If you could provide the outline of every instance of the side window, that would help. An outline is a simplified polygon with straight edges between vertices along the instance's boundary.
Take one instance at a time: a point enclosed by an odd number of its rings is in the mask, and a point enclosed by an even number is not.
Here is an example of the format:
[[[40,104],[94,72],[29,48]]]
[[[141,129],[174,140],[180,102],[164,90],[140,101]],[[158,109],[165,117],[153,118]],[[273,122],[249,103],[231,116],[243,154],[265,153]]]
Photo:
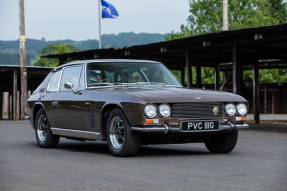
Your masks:
[[[79,82],[79,88],[77,89],[81,90],[84,90],[84,67],[82,67],[82,69]]]
[[[81,70],[81,66],[72,66],[74,67],[70,67],[64,68],[64,69],[61,80],[60,87],[60,91],[71,91],[71,89],[66,89],[64,86],[64,85],[66,82],[71,83],[73,84],[73,88],[76,89],[77,89],[79,80],[79,78]]]
[[[59,87],[59,83],[62,70],[60,70],[54,73],[53,74],[51,77],[50,83],[49,83],[48,87],[48,91],[58,91]]]

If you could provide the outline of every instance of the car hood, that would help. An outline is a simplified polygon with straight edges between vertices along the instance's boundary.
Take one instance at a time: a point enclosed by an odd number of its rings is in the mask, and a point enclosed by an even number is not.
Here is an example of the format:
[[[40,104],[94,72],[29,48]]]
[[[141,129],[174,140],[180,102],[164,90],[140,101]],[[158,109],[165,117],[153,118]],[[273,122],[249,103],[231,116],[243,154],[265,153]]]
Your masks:
[[[149,103],[162,103],[183,102],[248,102],[244,98],[236,94],[220,91],[210,90],[206,90],[194,88],[165,87],[161,88],[155,87],[131,87],[127,88],[116,88],[113,90],[120,91],[124,91],[124,92],[135,96]]]

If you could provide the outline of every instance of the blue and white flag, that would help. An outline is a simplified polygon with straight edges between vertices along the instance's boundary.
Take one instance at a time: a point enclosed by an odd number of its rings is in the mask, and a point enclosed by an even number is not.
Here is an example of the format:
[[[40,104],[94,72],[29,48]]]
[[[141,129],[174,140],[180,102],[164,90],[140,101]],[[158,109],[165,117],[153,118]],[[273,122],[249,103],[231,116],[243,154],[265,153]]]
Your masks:
[[[102,8],[102,18],[109,18],[116,19],[119,15],[117,11],[114,6],[104,0],[101,0]]]

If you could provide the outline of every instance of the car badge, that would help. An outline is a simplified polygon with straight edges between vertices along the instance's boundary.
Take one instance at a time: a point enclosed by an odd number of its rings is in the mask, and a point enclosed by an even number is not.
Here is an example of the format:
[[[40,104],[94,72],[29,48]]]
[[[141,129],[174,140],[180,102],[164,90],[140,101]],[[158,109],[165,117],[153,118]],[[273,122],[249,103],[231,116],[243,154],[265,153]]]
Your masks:
[[[218,107],[214,107],[213,110],[212,110],[215,115],[217,115],[218,111],[219,111]]]
[[[203,99],[203,97],[194,97],[194,99]]]

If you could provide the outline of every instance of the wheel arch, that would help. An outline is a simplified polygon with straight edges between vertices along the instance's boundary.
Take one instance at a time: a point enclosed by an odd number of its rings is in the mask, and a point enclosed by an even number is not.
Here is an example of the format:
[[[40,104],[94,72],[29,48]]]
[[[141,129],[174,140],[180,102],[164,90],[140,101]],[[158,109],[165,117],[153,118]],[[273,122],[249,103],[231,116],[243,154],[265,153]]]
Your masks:
[[[101,128],[102,134],[104,138],[105,141],[106,139],[106,126],[108,118],[110,113],[113,109],[117,108],[123,111],[124,114],[126,115],[121,105],[116,103],[110,103],[105,105],[104,105],[102,109],[101,120]]]
[[[44,104],[40,102],[36,102],[34,105],[33,110],[33,117],[32,115],[33,119],[32,117],[33,121],[33,127],[35,130],[35,122],[36,116],[38,112],[41,108],[45,109],[44,105],[42,105]]]

